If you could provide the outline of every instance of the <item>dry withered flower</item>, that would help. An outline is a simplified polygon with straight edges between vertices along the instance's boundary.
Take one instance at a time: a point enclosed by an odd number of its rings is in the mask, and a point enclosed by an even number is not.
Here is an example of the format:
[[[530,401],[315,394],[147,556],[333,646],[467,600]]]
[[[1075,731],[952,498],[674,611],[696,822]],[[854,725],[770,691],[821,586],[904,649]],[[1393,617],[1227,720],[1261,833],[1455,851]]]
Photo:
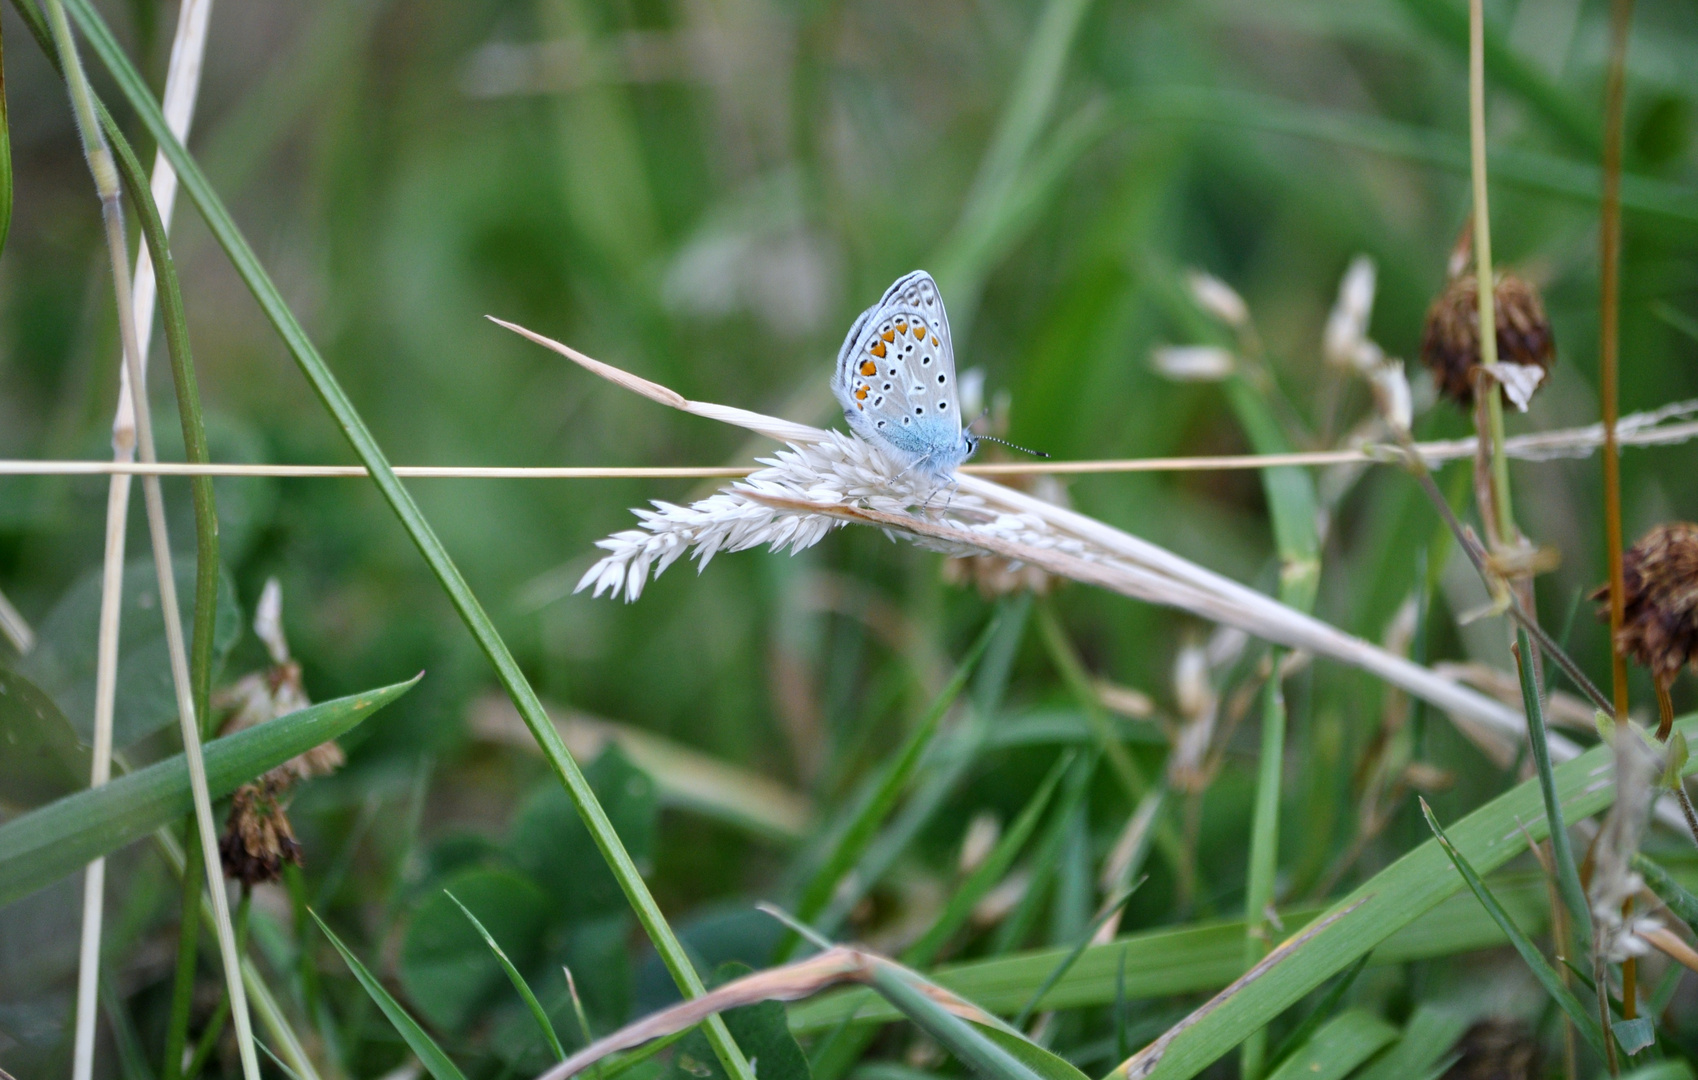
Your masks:
[[[1477,369],[1481,363],[1477,279],[1471,274],[1454,278],[1432,304],[1426,318],[1421,347],[1421,361],[1431,371],[1439,394],[1463,406],[1471,405]],[[1538,369],[1541,379],[1555,361],[1554,338],[1538,289],[1512,273],[1497,274],[1494,295],[1498,363]],[[1526,387],[1529,396],[1538,383]]]
[[[302,851],[280,802],[288,786],[268,776],[239,787],[233,797],[231,810],[219,848],[225,876],[249,886],[278,880],[285,863],[302,864]]]
[[[1615,648],[1649,670],[1660,690],[1666,690],[1684,665],[1698,663],[1698,523],[1672,522],[1655,526],[1623,554],[1624,610],[1622,624],[1615,637]],[[1608,621],[1608,584],[1593,593],[1593,599],[1606,601],[1598,613],[1601,620]]]

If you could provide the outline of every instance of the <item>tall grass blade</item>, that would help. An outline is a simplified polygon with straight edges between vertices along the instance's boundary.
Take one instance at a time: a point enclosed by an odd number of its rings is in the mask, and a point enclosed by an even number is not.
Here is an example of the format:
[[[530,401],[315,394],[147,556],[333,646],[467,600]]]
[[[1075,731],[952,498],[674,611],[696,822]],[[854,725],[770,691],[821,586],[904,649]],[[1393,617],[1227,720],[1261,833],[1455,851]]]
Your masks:
[[[0,906],[51,884],[99,856],[108,854],[181,817],[191,806],[186,760],[180,754],[119,778],[96,790],[84,790],[0,824]],[[341,735],[411,688],[415,680],[327,702],[205,744],[208,789],[219,796],[297,755]]]
[[[377,442],[304,331],[192,157],[170,131],[152,95],[100,16],[86,0],[68,0],[67,5],[93,48],[177,172],[184,187],[235,268],[412,539],[496,673],[571,798],[672,977],[687,997],[704,993],[702,982],[582,774],[506,645],[440,541],[392,469]],[[753,1080],[747,1064],[717,1017],[707,1026],[711,1044],[729,1073],[740,1080]]]
[[[1529,638],[1524,628],[1517,627],[1516,661],[1524,705],[1528,720],[1530,743],[1546,814],[1559,892],[1574,924],[1577,935],[1584,941],[1590,938],[1590,910],[1575,862],[1553,776],[1541,695],[1534,677]]]
[[[444,890],[445,894],[455,903],[480,935],[535,1019],[557,1060],[565,1060],[567,1055],[546,1012],[519,971],[514,966],[506,954],[480,920],[452,893]],[[580,1023],[584,1023],[581,1008],[578,1006]],[[588,1030],[585,1024],[585,1037],[588,1042]],[[576,995],[574,991],[573,998],[576,1006]]]
[[[903,953],[903,961],[913,966],[927,967],[946,943],[969,919],[973,909],[1005,876],[1035,830],[1060,780],[1076,759],[1077,752],[1069,751],[1058,758],[1018,816],[986,858],[951,894],[949,900],[927,931]]]
[[[378,980],[329,928],[314,911],[311,917],[330,941],[373,1002],[377,1005],[434,1080],[465,1080],[464,1075],[425,1031],[388,992]]]
[[[1321,1028],[1270,1074],[1269,1080],[1342,1080],[1365,1061],[1397,1038],[1397,1029],[1365,1009],[1352,1009],[1335,1017]]]
[[[1011,1022],[1015,1028],[1023,1028],[1052,988],[1069,972],[1092,941],[1096,931],[1122,908],[1131,898],[1138,886],[1135,884],[1109,903],[1098,913],[1073,947],[1035,989],[1030,998]]]
[[[1546,992],[1564,1012],[1580,1034],[1601,1057],[1607,1056],[1605,1037],[1596,1018],[1571,993],[1537,947],[1516,925],[1498,902],[1466,858],[1450,841],[1423,799],[1421,805],[1424,817],[1438,842],[1479,902],[1498,924]]]
[[[809,923],[825,909],[840,881],[859,862],[915,773],[938,728],[939,723],[963,691],[977,663],[996,634],[1000,620],[992,618],[889,764],[856,814],[849,821],[818,872],[810,880],[796,906],[796,918]],[[779,952],[780,960],[793,956],[797,942],[793,937]]]

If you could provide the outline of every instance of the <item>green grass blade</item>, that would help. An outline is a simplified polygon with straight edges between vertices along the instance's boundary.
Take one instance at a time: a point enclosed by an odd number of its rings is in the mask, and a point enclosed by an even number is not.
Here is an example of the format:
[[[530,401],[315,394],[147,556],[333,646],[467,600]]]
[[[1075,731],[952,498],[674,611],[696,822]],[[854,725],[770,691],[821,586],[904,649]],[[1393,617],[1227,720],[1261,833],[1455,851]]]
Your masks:
[[[1374,1014],[1362,1009],[1353,1009],[1340,1014],[1322,1027],[1269,1076],[1269,1080],[1341,1080],[1358,1066],[1397,1038],[1397,1030]]]
[[[1652,890],[1677,915],[1689,924],[1698,927],[1698,898],[1673,879],[1664,867],[1641,854],[1634,856],[1633,865]]]
[[[874,972],[873,987],[894,1007],[986,1080],[1041,1080],[1038,1074],[972,1025],[949,1012],[925,994],[906,977],[882,963]]]
[[[1496,946],[1504,936],[1471,896],[1436,841],[1430,839],[1326,910],[1328,915],[1344,912],[1313,938],[1174,1039],[1151,1075],[1167,1080],[1192,1076],[1231,1050],[1247,1032],[1264,1025],[1371,949],[1378,965]],[[1234,920],[1132,936],[1087,950],[1071,973],[1051,992],[1049,1005],[1056,1009],[1113,1003],[1119,951],[1126,949],[1126,998],[1132,1000],[1212,990],[1226,985],[1242,972],[1243,922]],[[1537,782],[1529,779],[1453,824],[1447,835],[1478,871],[1489,872],[1525,851],[1528,838],[1540,839],[1546,826]],[[995,1012],[1012,1013],[1061,956],[1060,949],[946,967],[933,975],[937,982]],[[1596,747],[1553,771],[1566,814],[1574,820],[1601,812],[1613,801],[1613,786],[1601,782],[1609,748]],[[825,995],[791,1008],[791,1024],[797,1032],[829,1030],[854,1011],[858,1022],[888,1022],[891,1010],[850,991]],[[1511,889],[1493,888],[1521,925],[1529,925],[1543,908],[1545,889],[1539,878],[1530,875]],[[1283,912],[1288,932],[1295,933],[1323,912],[1312,908]],[[1687,718],[1678,725],[1691,736],[1698,731],[1698,720]]]
[[[878,782],[854,817],[850,820],[820,868],[805,887],[796,908],[796,918],[809,923],[824,910],[839,882],[859,861],[912,778],[943,717],[964,690],[976,664],[995,635],[1001,620],[992,618],[883,773]],[[780,952],[787,958],[794,950],[794,941]]]
[[[177,172],[184,188],[235,268],[412,539],[496,673],[584,821],[671,976],[686,996],[696,997],[705,992],[702,982],[589,786],[507,646],[407,490],[396,477],[378,443],[304,331],[193,158],[172,135],[152,94],[99,15],[86,0],[68,0],[67,7],[96,53]],[[737,1080],[754,1080],[745,1061],[720,1019],[708,1020],[707,1032],[717,1056]]]
[[[1097,931],[1109,918],[1121,910],[1138,888],[1135,884],[1115,900],[1103,908],[1080,936],[1078,941],[1038,986],[1012,1022],[1014,1027],[1023,1028],[1048,993],[1072,968],[1086,949]]]
[[[181,754],[94,788],[70,795],[0,825],[0,906],[37,890],[184,815],[191,806],[187,765]],[[303,752],[343,734],[411,688],[415,680],[327,702],[204,744],[208,787],[214,798]]]
[[[436,1080],[466,1080],[463,1074],[424,1030],[387,991],[359,960],[329,928],[314,911],[311,917],[330,941],[368,995],[384,1014],[429,1074]]]
[[[480,920],[451,892],[443,891],[458,907],[484,940],[486,944],[529,1009],[558,1060],[565,1060],[567,1055],[546,1012],[520,973]],[[586,1027],[585,1036],[588,1042],[588,1032]]]
[[[1429,1075],[1450,1053],[1469,1025],[1468,1017],[1462,1013],[1423,1005],[1408,1021],[1397,1044],[1357,1076],[1356,1080],[1406,1080]]]
[[[911,966],[928,966],[943,946],[968,920],[974,907],[1003,879],[1035,830],[1059,782],[1076,758],[1076,752],[1069,751],[1059,757],[1013,823],[984,860],[951,895],[942,912],[922,936],[904,952],[902,960]]]
[[[1373,953],[1365,953],[1352,966],[1343,973],[1299,1025],[1284,1039],[1271,1056],[1270,1060],[1277,1072],[1283,1071],[1281,1063],[1293,1054],[1300,1051],[1322,1025],[1331,1019],[1339,1004],[1371,959]]]
[[[1601,1057],[1606,1056],[1605,1037],[1596,1019],[1563,984],[1562,979],[1538,949],[1518,927],[1498,902],[1466,858],[1450,841],[1423,799],[1421,803],[1423,815],[1439,843],[1480,903],[1498,924],[1546,992],[1557,1003],[1583,1037]]]
[[[1517,653],[1515,658],[1529,731],[1529,739],[1547,819],[1556,871],[1558,890],[1573,920],[1576,933],[1583,943],[1590,938],[1590,911],[1577,869],[1565,824],[1561,805],[1556,793],[1540,691],[1535,682],[1528,634],[1524,628],[1516,628]]]

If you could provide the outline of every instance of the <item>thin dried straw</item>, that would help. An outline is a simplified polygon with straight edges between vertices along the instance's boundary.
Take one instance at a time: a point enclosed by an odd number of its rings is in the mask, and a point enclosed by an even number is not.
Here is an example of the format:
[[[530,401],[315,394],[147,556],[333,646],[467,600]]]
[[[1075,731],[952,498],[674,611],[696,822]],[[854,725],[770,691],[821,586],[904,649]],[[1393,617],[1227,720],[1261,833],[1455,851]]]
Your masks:
[[[128,361],[120,357],[118,402],[113,422],[113,460],[108,495],[98,634],[91,787],[101,786],[110,779],[123,575],[131,478],[138,441],[137,392],[145,394],[145,372],[157,297],[155,269],[147,245],[139,247],[130,298]],[[74,1080],[92,1077],[103,911],[105,860],[101,858],[86,866],[73,1065]],[[173,41],[163,103],[167,124],[179,140],[185,139],[197,100],[212,0],[183,0]],[[179,180],[162,153],[157,153],[150,189],[165,229],[169,229]],[[173,664],[173,674],[182,677],[179,696],[187,692],[186,661]],[[163,576],[170,574],[172,563],[168,548],[157,561]],[[245,1035],[245,1006],[236,1021]],[[165,542],[164,534],[155,529],[154,543]],[[144,482],[157,489],[157,476]],[[152,459],[151,447],[145,448],[143,457]],[[252,1055],[251,1046],[245,1049],[244,1062]]]
[[[1354,449],[1265,454],[967,464],[957,470],[964,476],[1073,475],[1241,470],[1293,466],[1397,463],[1400,449],[1375,445]],[[0,475],[132,475],[303,478],[359,478],[369,475],[364,466],[221,463],[139,463],[131,461],[0,460]],[[566,467],[458,466],[394,466],[395,475],[405,478],[526,479],[587,479],[742,478],[758,470],[753,466]],[[1698,413],[1698,399],[1626,416],[1619,421],[1620,445],[1642,447],[1680,444],[1698,437],[1698,420],[1665,421]],[[1604,442],[1602,424],[1513,437],[1505,442],[1509,456],[1523,461],[1541,462],[1588,457]],[[1475,456],[1476,439],[1463,438],[1415,444],[1415,449],[1430,466]],[[704,403],[684,402],[707,409]]]

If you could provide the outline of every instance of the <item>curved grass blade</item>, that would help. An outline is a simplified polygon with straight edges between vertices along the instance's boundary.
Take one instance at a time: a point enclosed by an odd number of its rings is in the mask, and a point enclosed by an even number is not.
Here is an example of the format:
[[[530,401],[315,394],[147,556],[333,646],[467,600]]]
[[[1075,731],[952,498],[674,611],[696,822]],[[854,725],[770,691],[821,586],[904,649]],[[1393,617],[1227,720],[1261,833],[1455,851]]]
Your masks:
[[[873,971],[872,984],[875,990],[916,1025],[945,1047],[961,1061],[987,1080],[1042,1080],[1035,1071],[977,1028],[942,1007],[894,967],[880,966]]]
[[[1581,1035],[1601,1057],[1607,1056],[1604,1035],[1595,1016],[1564,986],[1560,977],[1538,949],[1516,925],[1489,890],[1466,858],[1452,843],[1433,815],[1423,798],[1420,802],[1423,815],[1443,850],[1481,904],[1498,924],[1546,992],[1565,1013]]]
[[[311,917],[333,945],[363,988],[388,1019],[431,1076],[437,1080],[466,1080],[463,1074],[424,1030],[395,1000],[314,911]]]
[[[1690,925],[1698,926],[1698,898],[1673,879],[1662,866],[1641,854],[1635,854],[1632,865],[1643,877],[1650,888],[1673,912]]]
[[[1369,1058],[1397,1038],[1397,1029],[1364,1009],[1353,1009],[1336,1016],[1322,1027],[1269,1075],[1269,1080],[1341,1080]]]
[[[115,780],[102,787],[73,794],[0,825],[0,906],[43,887],[77,870],[92,859],[109,853],[185,815],[191,806],[187,765],[181,754]],[[204,744],[208,788],[215,798],[303,752],[343,734],[411,688],[419,679],[327,702]]]
[[[1126,890],[1117,898],[1103,908],[1080,936],[1078,941],[1038,986],[1012,1022],[1014,1028],[1022,1028],[1035,1012],[1045,996],[1071,969],[1091,943],[1098,929],[1127,903],[1142,883],[1142,880]]]
[[[534,1017],[557,1060],[565,1060],[567,1055],[546,1012],[522,976],[480,920],[451,892],[444,890],[445,895],[458,907],[481,936]],[[585,1036],[588,1041],[588,1032],[586,1027]]]
[[[687,997],[701,996],[706,989],[599,802],[505,643],[413,499],[395,475],[379,445],[299,323],[198,166],[169,129],[155,98],[100,16],[86,0],[67,0],[66,7],[177,173],[181,183],[252,294],[410,536],[486,657],[566,790],[673,979]],[[708,1020],[707,1033],[717,1056],[737,1080],[754,1080],[748,1065],[718,1016]],[[21,0],[13,0],[21,12],[28,6]]]
[[[995,636],[1002,619],[993,617],[880,777],[878,783],[840,835],[820,869],[809,880],[796,907],[795,916],[804,923],[812,922],[826,909],[840,881],[859,863],[917,770],[923,754],[931,744],[941,720],[965,688],[975,666]],[[800,940],[792,932],[780,946],[776,954],[781,961],[793,956]]]
[[[1286,1037],[1269,1058],[1276,1075],[1283,1071],[1283,1065],[1289,1057],[1302,1051],[1318,1029],[1331,1019],[1338,1005],[1367,965],[1373,954],[1369,952],[1364,954],[1343,974],[1303,1021]]]
[[[1077,757],[1077,751],[1068,751],[1059,757],[1012,825],[985,859],[951,895],[949,901],[932,925],[903,955],[903,961],[913,966],[928,966],[943,946],[968,921],[974,906],[1002,880],[1032,835],[1058,784]]]

